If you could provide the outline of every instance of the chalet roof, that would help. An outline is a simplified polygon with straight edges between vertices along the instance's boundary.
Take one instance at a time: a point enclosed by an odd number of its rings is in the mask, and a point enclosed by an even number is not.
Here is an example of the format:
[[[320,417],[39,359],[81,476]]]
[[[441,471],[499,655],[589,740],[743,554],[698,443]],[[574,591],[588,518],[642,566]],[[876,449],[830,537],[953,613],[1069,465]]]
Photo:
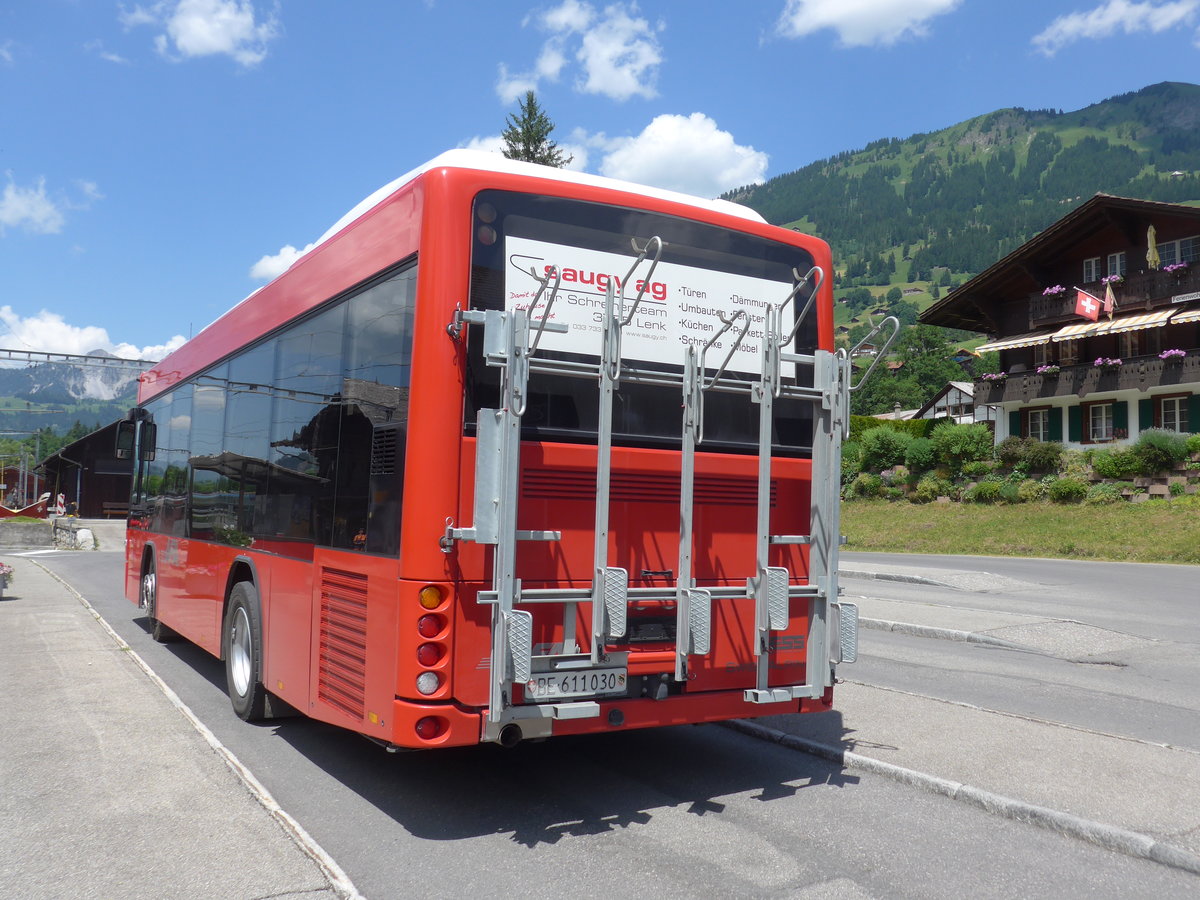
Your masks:
[[[1033,292],[1044,286],[1039,272],[1056,267],[1059,258],[1080,243],[1104,229],[1115,228],[1125,234],[1130,243],[1144,243],[1147,223],[1161,223],[1168,219],[1192,219],[1200,226],[1200,207],[1127,198],[1098,193],[1051,225],[1027,242],[922,312],[918,319],[924,324],[965,329],[998,334],[995,311],[1000,302]]]

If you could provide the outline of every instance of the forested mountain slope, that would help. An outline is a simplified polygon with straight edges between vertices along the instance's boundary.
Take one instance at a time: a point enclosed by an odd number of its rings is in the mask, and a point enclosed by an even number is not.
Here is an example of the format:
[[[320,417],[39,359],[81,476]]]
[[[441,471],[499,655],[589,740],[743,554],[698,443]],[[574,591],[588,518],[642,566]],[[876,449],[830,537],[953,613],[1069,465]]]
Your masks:
[[[1200,201],[1200,85],[1164,82],[1072,112],[1011,108],[988,113],[933,133],[877,140],[860,151],[842,153],[764,183],[730,192],[726,197],[754,208],[773,223],[793,225],[830,241],[839,267],[839,287],[935,281],[935,269],[943,267],[960,277],[981,271],[1097,192],[1169,202]]]

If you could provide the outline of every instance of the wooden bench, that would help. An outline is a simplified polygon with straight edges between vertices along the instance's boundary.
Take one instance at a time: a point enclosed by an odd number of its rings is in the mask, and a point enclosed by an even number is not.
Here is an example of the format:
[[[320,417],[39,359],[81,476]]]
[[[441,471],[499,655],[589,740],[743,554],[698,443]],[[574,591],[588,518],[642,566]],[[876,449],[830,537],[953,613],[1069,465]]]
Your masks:
[[[106,501],[102,503],[102,513],[105,518],[116,516],[127,517],[129,510],[129,504],[126,502]]]

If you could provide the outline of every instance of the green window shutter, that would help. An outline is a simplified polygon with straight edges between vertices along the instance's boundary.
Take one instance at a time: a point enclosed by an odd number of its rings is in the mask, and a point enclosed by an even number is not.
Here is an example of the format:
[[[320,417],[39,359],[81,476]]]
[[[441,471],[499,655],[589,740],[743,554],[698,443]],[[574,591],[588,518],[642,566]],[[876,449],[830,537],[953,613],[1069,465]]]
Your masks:
[[[1116,429],[1128,430],[1128,401],[1117,401],[1113,403],[1113,428]]]
[[[1053,442],[1061,442],[1063,439],[1063,409],[1059,407],[1052,407],[1048,413],[1048,432],[1049,440]]]
[[[1078,443],[1082,441],[1082,410],[1080,406],[1075,406],[1068,409],[1068,441]]]
[[[1154,426],[1154,400],[1148,398],[1138,400],[1139,431],[1144,431]]]
[[[1188,405],[1188,431],[1195,433],[1200,433],[1200,394],[1194,394],[1189,398]]]
[[[1021,436],[1021,414],[1019,410],[1014,410],[1009,412],[1009,434],[1013,436]]]

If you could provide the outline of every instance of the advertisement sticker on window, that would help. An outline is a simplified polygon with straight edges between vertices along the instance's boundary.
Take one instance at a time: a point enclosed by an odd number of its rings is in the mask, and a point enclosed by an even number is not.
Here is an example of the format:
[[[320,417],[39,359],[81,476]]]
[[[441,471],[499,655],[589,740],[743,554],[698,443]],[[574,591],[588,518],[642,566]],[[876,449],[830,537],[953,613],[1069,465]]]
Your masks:
[[[789,283],[663,262],[655,268],[649,284],[644,281],[651,264],[644,260],[623,290],[626,315],[641,289],[645,295],[622,335],[623,360],[682,364],[686,345],[700,349],[722,329],[721,314],[729,318],[740,310],[749,317],[749,331],[729,363],[728,370],[757,375],[761,370],[763,326],[768,305],[783,303],[793,286]],[[562,276],[549,321],[569,326],[566,333],[544,333],[539,347],[544,349],[598,356],[602,342],[606,286],[612,283],[619,304],[622,293],[621,279],[627,275],[635,257],[511,236],[506,237],[505,309],[528,309],[540,285],[530,271],[542,277],[554,267]],[[705,366],[716,369],[731,347],[742,327],[740,319],[735,328],[720,337],[709,351]],[[550,292],[547,288],[530,317],[540,319]],[[783,374],[790,377],[794,366],[785,365]]]

